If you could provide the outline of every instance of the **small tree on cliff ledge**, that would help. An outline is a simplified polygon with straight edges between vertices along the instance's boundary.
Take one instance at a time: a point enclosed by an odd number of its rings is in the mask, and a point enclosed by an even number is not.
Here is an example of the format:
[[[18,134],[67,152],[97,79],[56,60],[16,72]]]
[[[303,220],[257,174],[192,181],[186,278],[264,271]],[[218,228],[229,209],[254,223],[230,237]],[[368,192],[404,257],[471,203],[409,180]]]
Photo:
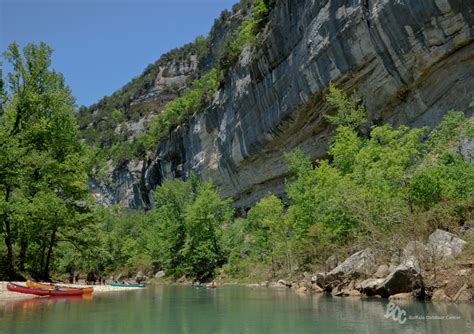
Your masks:
[[[337,126],[348,127],[354,129],[359,128],[367,123],[366,115],[366,111],[363,105],[356,102],[355,98],[347,96],[342,90],[336,88],[334,84],[330,81],[329,86],[329,91],[326,97],[326,101],[337,111],[335,115],[325,115],[325,118],[332,124]]]

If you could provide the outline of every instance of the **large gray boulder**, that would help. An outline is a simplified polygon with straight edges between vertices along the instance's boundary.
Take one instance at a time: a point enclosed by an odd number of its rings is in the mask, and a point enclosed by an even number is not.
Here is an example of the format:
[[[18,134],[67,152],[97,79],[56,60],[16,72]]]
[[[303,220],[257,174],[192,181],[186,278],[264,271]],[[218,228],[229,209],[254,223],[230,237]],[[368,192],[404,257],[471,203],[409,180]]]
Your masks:
[[[338,279],[343,277],[352,278],[357,278],[365,275],[369,275],[372,271],[375,264],[375,253],[371,248],[367,248],[356,253],[352,255],[339,265],[328,273],[326,280]]]
[[[352,255],[328,273],[318,273],[312,277],[311,281],[327,291],[331,291],[332,290],[348,279],[356,279],[360,277],[368,276],[372,272],[375,265],[375,253],[371,248],[367,248]]]
[[[356,285],[356,288],[362,293],[366,294],[367,296],[371,296],[377,294],[377,290],[379,286],[385,280],[382,278],[369,278]]]
[[[377,285],[375,293],[380,295],[383,297],[388,297],[392,295],[401,293],[410,292],[423,286],[421,279],[420,269],[418,263],[415,261],[406,261],[395,268],[395,270],[391,273]]]
[[[429,247],[435,260],[445,260],[453,258],[460,254],[465,246],[466,242],[453,234],[439,229],[438,229],[429,236],[428,248]]]
[[[157,278],[161,278],[165,276],[165,271],[161,270],[157,272],[154,277]]]

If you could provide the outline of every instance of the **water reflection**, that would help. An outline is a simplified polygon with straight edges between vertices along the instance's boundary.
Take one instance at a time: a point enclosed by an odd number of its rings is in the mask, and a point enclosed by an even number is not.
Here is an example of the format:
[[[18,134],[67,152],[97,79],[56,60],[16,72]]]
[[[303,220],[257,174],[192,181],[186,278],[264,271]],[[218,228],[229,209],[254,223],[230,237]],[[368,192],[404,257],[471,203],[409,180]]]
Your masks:
[[[0,332],[11,333],[134,333],[305,333],[313,332],[364,333],[435,333],[439,332],[460,333],[474,332],[473,323],[473,308],[470,304],[464,305],[420,303],[398,303],[408,316],[419,317],[409,320],[403,325],[384,317],[388,301],[379,299],[335,298],[329,296],[296,294],[287,290],[261,289],[227,286],[216,289],[199,289],[191,287],[173,286],[157,286],[149,289],[97,295],[92,300],[39,298],[19,301],[1,307],[3,318],[0,324]],[[450,316],[454,319],[428,319],[432,316]]]

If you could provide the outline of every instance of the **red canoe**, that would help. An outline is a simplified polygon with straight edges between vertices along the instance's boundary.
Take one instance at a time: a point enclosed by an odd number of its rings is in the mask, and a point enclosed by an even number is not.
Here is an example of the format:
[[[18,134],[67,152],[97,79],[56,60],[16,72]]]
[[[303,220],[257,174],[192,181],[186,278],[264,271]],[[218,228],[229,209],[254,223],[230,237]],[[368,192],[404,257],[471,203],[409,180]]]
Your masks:
[[[57,289],[53,290],[37,288],[31,288],[23,286],[18,284],[12,283],[8,283],[6,288],[10,291],[27,294],[31,294],[41,296],[74,296],[81,295],[85,292],[81,289],[73,290],[63,290]]]
[[[48,289],[30,288],[13,283],[12,284],[11,282],[7,284],[7,288],[9,291],[21,293],[30,294],[41,296],[45,296],[50,295],[49,291]]]

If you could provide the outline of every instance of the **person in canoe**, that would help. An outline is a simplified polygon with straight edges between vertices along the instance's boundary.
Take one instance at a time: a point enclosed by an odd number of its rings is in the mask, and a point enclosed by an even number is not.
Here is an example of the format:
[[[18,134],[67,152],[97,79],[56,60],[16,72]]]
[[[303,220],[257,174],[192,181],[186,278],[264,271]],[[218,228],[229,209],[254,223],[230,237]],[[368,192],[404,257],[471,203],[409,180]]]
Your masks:
[[[213,280],[210,285],[210,288],[216,288],[217,286],[215,281]]]

